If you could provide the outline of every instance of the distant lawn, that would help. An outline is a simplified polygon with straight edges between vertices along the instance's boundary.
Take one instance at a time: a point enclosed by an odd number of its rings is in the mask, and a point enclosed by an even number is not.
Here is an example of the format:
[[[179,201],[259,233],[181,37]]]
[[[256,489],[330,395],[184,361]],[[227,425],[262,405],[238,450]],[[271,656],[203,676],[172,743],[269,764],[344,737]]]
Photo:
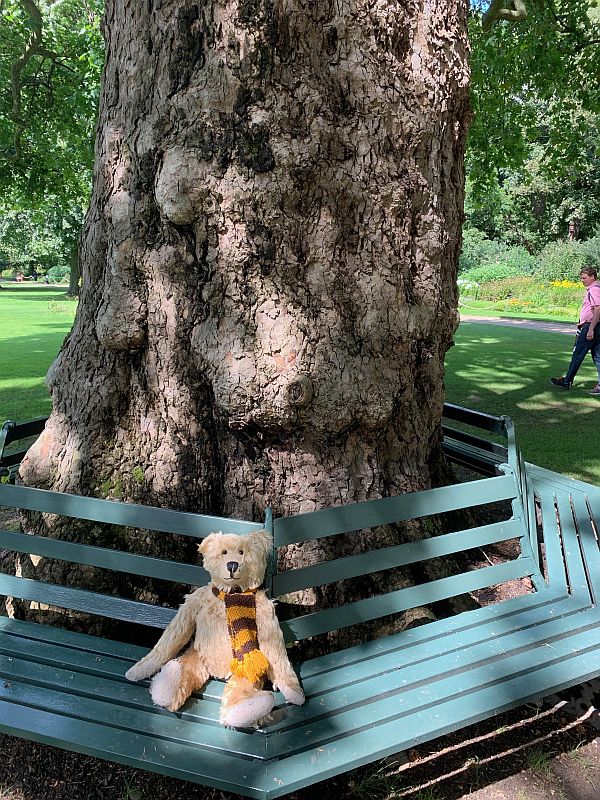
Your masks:
[[[484,316],[488,317],[509,318],[528,319],[552,322],[561,322],[574,323],[577,321],[579,309],[574,309],[572,314],[568,315],[562,314],[552,314],[541,312],[526,312],[522,310],[516,311],[499,310],[495,308],[496,304],[494,301],[477,300],[469,297],[465,297],[460,300],[459,307],[459,312],[463,315]]]
[[[514,419],[519,443],[526,459],[545,467],[594,483],[600,483],[600,458],[597,429],[600,412],[600,399],[586,394],[596,381],[596,373],[589,355],[579,374],[574,388],[569,392],[553,389],[548,382],[549,377],[564,374],[569,358],[573,340],[571,336],[477,323],[463,322],[456,334],[456,344],[447,355],[446,395],[450,402],[498,415],[506,414]],[[0,423],[8,418],[21,421],[48,414],[52,407],[43,379],[72,325],[77,303],[65,299],[65,288],[26,286],[9,287],[0,291]]]
[[[76,302],[65,298],[66,287],[53,287],[4,284],[0,292],[0,424],[7,419],[22,421],[51,413],[51,402],[44,381],[48,369],[60,349],[65,337],[71,329],[76,309]]]
[[[597,430],[600,411],[600,399],[586,393],[597,382],[597,373],[589,355],[578,374],[574,387],[569,391],[554,389],[549,383],[549,377],[565,374],[573,343],[573,336],[463,321],[455,337],[456,345],[447,354],[446,397],[449,402],[497,415],[506,414],[514,419],[518,443],[526,460],[559,472],[596,484],[600,484],[600,455]]]

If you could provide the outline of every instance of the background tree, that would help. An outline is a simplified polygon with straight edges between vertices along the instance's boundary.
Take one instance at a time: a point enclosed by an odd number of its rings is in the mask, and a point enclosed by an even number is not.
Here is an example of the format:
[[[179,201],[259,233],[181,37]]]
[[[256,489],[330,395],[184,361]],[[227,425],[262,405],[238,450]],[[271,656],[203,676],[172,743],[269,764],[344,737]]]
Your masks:
[[[99,26],[102,3],[97,0],[62,0],[58,2],[23,0],[4,0],[0,5],[0,142],[0,214],[18,213],[29,222],[25,230],[41,227],[30,239],[20,238],[24,257],[31,258],[35,249],[34,241],[43,235],[43,229],[52,228],[57,241],[54,257],[77,265],[77,243],[90,192],[93,157],[93,137],[97,110],[99,77],[103,59],[103,49]]]

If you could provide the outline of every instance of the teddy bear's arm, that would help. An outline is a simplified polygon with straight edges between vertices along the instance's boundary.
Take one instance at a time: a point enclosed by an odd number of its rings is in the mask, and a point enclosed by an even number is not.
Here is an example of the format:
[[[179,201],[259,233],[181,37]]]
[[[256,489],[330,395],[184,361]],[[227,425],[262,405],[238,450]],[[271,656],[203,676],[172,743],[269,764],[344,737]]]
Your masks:
[[[124,674],[127,679],[133,681],[139,681],[149,677],[155,673],[168,661],[176,655],[191,639],[195,629],[195,623],[198,610],[193,593],[186,598],[173,619],[169,624],[152,650]]]
[[[263,591],[256,594],[256,618],[260,651],[264,653],[270,664],[268,676],[276,690],[280,690],[288,702],[298,705],[302,704],[305,699],[304,693],[288,657],[283,635],[275,611],[272,601],[267,598]]]

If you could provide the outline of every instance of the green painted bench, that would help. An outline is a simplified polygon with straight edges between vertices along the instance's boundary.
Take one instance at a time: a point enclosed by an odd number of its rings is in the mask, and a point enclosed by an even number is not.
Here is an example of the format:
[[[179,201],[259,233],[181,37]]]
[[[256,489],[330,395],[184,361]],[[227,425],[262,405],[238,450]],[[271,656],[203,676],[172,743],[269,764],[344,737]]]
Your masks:
[[[487,446],[483,437],[445,429],[446,449],[452,459],[488,475],[470,482],[273,520],[268,512],[263,524],[273,532],[276,547],[376,526],[502,502],[512,510],[502,520],[380,550],[375,550],[268,576],[267,587],[274,596],[406,565],[424,566],[428,561],[510,540],[520,543],[509,561],[483,566],[287,620],[281,624],[290,642],[435,603],[517,579],[530,580],[531,590],[520,596],[446,617],[296,664],[308,699],[302,707],[290,707],[280,700],[276,722],[258,731],[229,730],[217,724],[221,683],[212,681],[176,714],[153,706],[145,684],[130,684],[123,675],[146,652],[144,648],[32,622],[0,616],[0,731],[256,798],[274,798],[417,745],[451,731],[596,676],[600,671],[600,615],[596,606],[594,581],[600,576],[600,490],[522,462],[510,420],[447,408],[447,420],[470,423],[505,439],[504,451]],[[0,505],[201,538],[214,530],[244,533],[256,528],[256,522],[222,519],[2,484]],[[207,579],[199,566],[2,530],[0,548],[182,583],[181,593]],[[163,628],[174,615],[174,609],[8,575],[0,575],[0,593],[24,600]]]
[[[41,417],[22,423],[17,423],[13,421],[6,421],[0,430],[0,478],[4,478],[14,483],[18,467],[33,439],[37,437],[43,430],[48,417]],[[30,444],[25,445],[26,441]]]

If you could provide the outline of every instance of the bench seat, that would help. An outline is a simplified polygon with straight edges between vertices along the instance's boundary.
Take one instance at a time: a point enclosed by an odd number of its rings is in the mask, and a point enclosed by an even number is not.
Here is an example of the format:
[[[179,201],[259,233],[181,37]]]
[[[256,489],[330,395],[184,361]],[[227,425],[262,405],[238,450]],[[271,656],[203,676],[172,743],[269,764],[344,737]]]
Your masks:
[[[214,680],[179,713],[173,714],[153,706],[145,684],[131,685],[122,676],[144,651],[130,645],[32,623],[2,618],[0,630],[0,731],[256,798],[275,797],[411,747],[456,729],[596,676],[600,653],[600,616],[588,596],[549,591],[527,595],[493,606],[456,616],[455,630],[448,631],[442,621],[343,651],[339,658],[325,656],[303,663],[300,673],[308,702],[300,708],[281,705],[282,718],[260,732],[227,730],[218,724],[220,684]]]
[[[0,617],[0,731],[251,797],[272,799],[426,742],[444,734],[595,677],[600,673],[600,614],[596,605],[596,586],[600,577],[600,490],[523,462],[514,445],[510,425],[501,421],[508,433],[507,462],[495,463],[499,451],[482,448],[486,478],[459,485],[273,520],[264,519],[279,546],[498,501],[510,501],[512,513],[509,519],[268,576],[267,584],[274,595],[432,559],[516,538],[519,542],[518,555],[505,563],[474,569],[281,622],[285,636],[291,642],[520,578],[531,580],[531,592],[301,662],[297,667],[307,699],[303,707],[288,706],[279,694],[273,722],[259,731],[228,730],[218,723],[222,683],[212,680],[176,714],[152,705],[147,682],[131,684],[124,673],[146,652],[145,648],[29,621]],[[0,504],[202,538],[214,529],[243,533],[258,527],[254,522],[214,518],[10,486],[0,486]],[[1,548],[186,583],[201,583],[207,576],[199,567],[65,541],[5,531],[0,533]],[[144,624],[159,631],[172,619],[174,609],[0,573],[1,594]],[[468,458],[475,456],[480,444],[471,439]]]

